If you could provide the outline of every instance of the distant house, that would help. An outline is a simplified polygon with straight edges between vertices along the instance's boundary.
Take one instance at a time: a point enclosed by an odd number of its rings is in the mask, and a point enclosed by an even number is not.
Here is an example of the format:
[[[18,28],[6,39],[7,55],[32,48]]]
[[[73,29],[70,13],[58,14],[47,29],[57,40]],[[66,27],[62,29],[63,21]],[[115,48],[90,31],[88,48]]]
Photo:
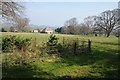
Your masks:
[[[34,33],[38,33],[40,31],[38,29],[34,29],[33,31]]]
[[[54,31],[50,28],[43,28],[45,29],[41,30],[41,34],[42,33],[52,34]]]

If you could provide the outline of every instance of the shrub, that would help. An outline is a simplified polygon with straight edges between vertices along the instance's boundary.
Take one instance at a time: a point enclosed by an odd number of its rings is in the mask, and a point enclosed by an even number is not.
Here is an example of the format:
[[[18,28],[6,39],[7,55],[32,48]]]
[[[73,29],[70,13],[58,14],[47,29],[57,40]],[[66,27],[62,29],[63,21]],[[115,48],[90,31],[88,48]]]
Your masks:
[[[11,35],[6,35],[8,36],[4,36],[2,40],[2,51],[5,52],[12,52],[16,49],[19,49],[20,50],[24,48],[24,50],[28,48],[27,47],[31,44],[31,39],[25,38],[20,37]]]
[[[19,37],[17,37],[15,43],[16,47],[21,50],[23,47],[25,49],[27,47],[31,44],[31,40],[27,38],[26,39]]]
[[[2,42],[2,48],[3,52],[11,52],[15,47],[14,43],[15,45],[15,40],[16,36],[10,36],[12,35],[3,37]]]
[[[58,38],[54,35],[52,33],[52,36],[51,34],[47,43],[47,46],[56,46],[58,43]]]
[[[50,36],[48,40],[46,46],[47,44],[47,48],[46,49],[48,54],[53,54],[58,52],[56,48],[58,44],[58,38],[54,35],[53,34],[51,35]]]

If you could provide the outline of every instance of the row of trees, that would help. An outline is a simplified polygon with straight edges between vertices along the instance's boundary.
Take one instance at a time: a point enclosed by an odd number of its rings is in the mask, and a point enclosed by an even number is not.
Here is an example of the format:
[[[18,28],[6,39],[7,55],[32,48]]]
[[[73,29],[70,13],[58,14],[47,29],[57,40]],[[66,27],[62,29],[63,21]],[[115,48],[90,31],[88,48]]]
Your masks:
[[[103,34],[103,33],[107,36],[105,37],[109,37],[111,33],[113,30],[118,33],[120,32],[120,9],[115,9],[113,10],[108,10],[101,13],[99,14],[101,15],[95,16],[90,16],[85,18],[83,23],[81,23],[79,24],[76,18],[72,18],[72,19],[66,21],[63,27],[59,28],[56,29],[56,31],[60,33],[73,34],[80,34],[87,35],[91,33],[96,33]],[[26,18],[24,14],[25,8],[21,3],[14,2],[11,0],[5,0],[8,2],[6,2],[2,0],[1,2],[0,0],[0,7],[1,5],[0,10],[1,10],[0,13],[2,16],[2,20],[5,24],[5,22],[9,23],[7,22],[13,23],[11,24],[17,26],[18,30],[22,32],[23,30],[24,32],[24,28],[27,24],[28,26],[29,21],[28,18]]]
[[[21,4],[23,3],[18,2],[20,3],[14,2],[12,0],[8,0],[4,1],[5,0],[0,0],[0,7],[1,5],[0,10],[0,14],[2,19],[1,19],[3,23],[7,23],[8,25],[8,23],[12,25],[13,27],[13,25],[17,27],[19,31],[23,31],[23,29],[27,24],[28,26],[29,21],[27,17],[26,19],[25,13],[24,15],[25,7]]]
[[[95,16],[89,16],[84,19],[84,22],[79,24],[76,18],[71,18],[71,19],[66,21],[64,24],[64,26],[56,29],[55,31],[59,33],[70,34],[78,34],[87,35],[92,33],[96,34],[100,33],[98,34],[105,34],[107,38],[108,37],[109,37],[112,31],[116,31],[117,33],[117,35],[120,31],[120,25],[118,25],[120,22],[120,15],[119,13],[120,9],[115,9],[113,10],[108,10],[101,13],[99,14],[101,15]]]

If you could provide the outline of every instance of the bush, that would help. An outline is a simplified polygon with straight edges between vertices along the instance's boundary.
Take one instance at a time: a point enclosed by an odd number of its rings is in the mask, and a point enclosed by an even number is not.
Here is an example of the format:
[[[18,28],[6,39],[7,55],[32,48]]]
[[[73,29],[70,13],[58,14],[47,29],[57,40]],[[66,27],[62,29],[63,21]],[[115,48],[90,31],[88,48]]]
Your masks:
[[[53,54],[58,52],[56,48],[58,44],[58,38],[54,35],[53,34],[51,35],[50,36],[46,45],[47,45],[46,49],[48,54]]]
[[[6,36],[2,38],[2,51],[5,52],[11,52],[15,47],[14,43],[15,45],[15,40],[16,36],[13,36],[9,35],[11,36]]]
[[[27,49],[27,48],[31,43],[31,39],[25,38],[20,37],[11,35],[6,35],[8,36],[4,36],[2,40],[2,51],[5,52],[12,52],[16,49],[20,49],[18,50],[25,49],[23,50]]]
[[[51,34],[47,43],[47,46],[56,46],[58,43],[58,38],[54,35],[52,33],[52,36]]]
[[[18,37],[17,36],[15,43],[16,47],[19,49],[26,48],[27,47],[31,44],[31,40],[27,38],[26,39]]]

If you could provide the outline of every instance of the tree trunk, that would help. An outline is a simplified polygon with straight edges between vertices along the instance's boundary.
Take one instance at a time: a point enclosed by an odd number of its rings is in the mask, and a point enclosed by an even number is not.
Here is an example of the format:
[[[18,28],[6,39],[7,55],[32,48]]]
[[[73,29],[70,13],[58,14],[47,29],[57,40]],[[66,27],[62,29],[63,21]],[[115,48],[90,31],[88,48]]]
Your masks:
[[[106,37],[109,37],[110,35],[109,31],[108,33],[107,31]]]

